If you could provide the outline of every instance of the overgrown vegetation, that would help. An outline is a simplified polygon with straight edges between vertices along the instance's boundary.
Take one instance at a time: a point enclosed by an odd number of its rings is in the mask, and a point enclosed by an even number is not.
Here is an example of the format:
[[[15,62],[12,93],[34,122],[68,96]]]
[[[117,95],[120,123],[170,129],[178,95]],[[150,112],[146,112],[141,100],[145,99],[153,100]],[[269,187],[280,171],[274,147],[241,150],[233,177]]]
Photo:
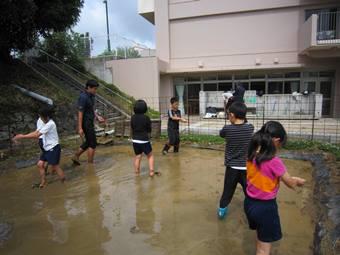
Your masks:
[[[90,47],[89,38],[86,38],[82,35],[72,31],[67,32],[56,32],[47,37],[40,42],[39,48],[56,58],[61,60],[67,64],[73,67],[82,72],[85,72],[84,63],[84,58],[89,55]]]
[[[51,31],[64,31],[72,27],[78,20],[84,1],[82,0],[51,0],[47,1],[37,0],[34,1],[28,0],[15,1],[11,0],[2,0],[0,3],[0,36],[1,40],[0,47],[0,58],[6,62],[10,61],[10,55],[11,51],[23,51],[33,47],[38,40],[39,37],[45,37],[49,35]]]
[[[102,53],[98,55],[98,57],[105,56],[114,56],[120,59],[129,58],[137,58],[141,57],[139,53],[135,48],[131,47],[117,47],[117,48],[111,51],[106,50]]]

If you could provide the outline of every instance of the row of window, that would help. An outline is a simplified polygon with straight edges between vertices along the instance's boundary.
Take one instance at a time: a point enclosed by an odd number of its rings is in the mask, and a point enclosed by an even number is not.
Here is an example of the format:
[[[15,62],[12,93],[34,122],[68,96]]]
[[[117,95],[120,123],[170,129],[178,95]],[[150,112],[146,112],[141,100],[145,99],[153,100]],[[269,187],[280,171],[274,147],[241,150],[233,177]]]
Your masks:
[[[252,80],[263,79],[283,79],[306,78],[334,78],[335,74],[334,71],[323,71],[319,72],[286,72],[288,73],[275,72],[266,74],[260,73],[235,74],[218,74],[200,75],[196,75],[184,77],[179,77],[175,78],[175,83],[183,83],[207,81],[238,81],[247,80],[254,79]]]
[[[294,92],[302,92],[306,90],[310,92],[316,92],[323,93],[325,97],[331,97],[331,93],[332,81],[335,74],[336,73],[328,71],[326,72],[297,72],[281,73],[259,74],[229,74],[206,75],[196,76],[191,76],[174,79],[174,85],[189,84],[195,84],[200,85],[202,91],[227,91],[234,90],[237,85],[242,85],[247,90],[256,90],[258,95],[269,94],[290,94]]]

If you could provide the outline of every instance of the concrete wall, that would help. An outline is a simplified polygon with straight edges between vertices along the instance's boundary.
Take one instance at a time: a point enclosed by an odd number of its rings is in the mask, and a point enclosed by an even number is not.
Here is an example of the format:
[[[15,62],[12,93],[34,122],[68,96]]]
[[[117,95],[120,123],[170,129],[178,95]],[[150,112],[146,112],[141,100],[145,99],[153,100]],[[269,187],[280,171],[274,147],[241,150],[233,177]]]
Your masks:
[[[201,0],[197,1],[193,0],[192,1],[184,0],[169,0],[169,6],[170,19],[175,19],[192,17],[212,15],[218,14],[229,13],[244,12],[262,10],[273,9],[278,8],[297,7],[302,6],[307,7],[312,5],[321,4],[338,4],[338,0],[277,0],[273,1],[265,0],[230,0],[226,1],[216,0]]]
[[[96,76],[100,79],[110,84],[114,83],[113,82],[112,77],[112,69],[107,66],[107,61],[110,61],[110,59],[104,57],[102,58],[95,58],[85,59],[85,67],[87,71]]]
[[[169,23],[169,22],[168,0],[156,0],[155,3],[155,15],[156,37],[156,53],[158,58],[163,61],[168,62],[169,62],[170,54],[170,44]]]
[[[160,110],[162,114],[165,114],[167,111],[169,107],[170,103],[170,98],[174,96],[173,93],[173,81],[171,76],[169,75],[161,75],[160,78]]]
[[[137,99],[145,99],[148,103],[152,107],[157,110],[159,109],[159,76],[158,61],[156,57],[152,57],[148,58],[138,58],[134,59],[114,60],[107,63],[107,66],[112,68],[112,75],[113,83],[121,90],[127,94]]]
[[[299,30],[299,52],[302,53],[302,52],[307,50],[311,47],[316,45],[317,43],[317,39],[316,41],[317,35],[317,25],[318,19],[317,15],[313,15],[304,23],[303,23]]]

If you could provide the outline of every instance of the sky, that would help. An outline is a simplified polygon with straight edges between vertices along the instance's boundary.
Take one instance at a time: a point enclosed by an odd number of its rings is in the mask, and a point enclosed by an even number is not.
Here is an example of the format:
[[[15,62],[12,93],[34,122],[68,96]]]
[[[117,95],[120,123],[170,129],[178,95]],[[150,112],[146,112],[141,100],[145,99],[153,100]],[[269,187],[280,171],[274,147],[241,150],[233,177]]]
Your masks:
[[[149,22],[138,14],[138,0],[108,0],[109,23],[110,27],[110,33],[111,47],[112,49],[118,46],[133,46],[133,41],[145,46],[148,48],[155,48],[155,34],[154,25]],[[93,56],[102,53],[107,47],[106,24],[105,5],[102,0],[85,0],[84,7],[83,7],[79,21],[73,29],[76,32],[82,33],[89,32],[91,37],[93,38],[92,51]],[[128,40],[120,38],[122,37],[128,38]]]

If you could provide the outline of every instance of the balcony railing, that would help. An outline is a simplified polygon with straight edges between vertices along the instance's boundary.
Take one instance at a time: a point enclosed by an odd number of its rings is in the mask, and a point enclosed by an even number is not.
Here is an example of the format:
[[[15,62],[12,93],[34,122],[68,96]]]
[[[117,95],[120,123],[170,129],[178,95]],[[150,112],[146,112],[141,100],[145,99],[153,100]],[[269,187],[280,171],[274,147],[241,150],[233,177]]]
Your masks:
[[[340,44],[340,11],[336,12],[334,12],[322,13],[318,14],[317,31],[317,44]]]

